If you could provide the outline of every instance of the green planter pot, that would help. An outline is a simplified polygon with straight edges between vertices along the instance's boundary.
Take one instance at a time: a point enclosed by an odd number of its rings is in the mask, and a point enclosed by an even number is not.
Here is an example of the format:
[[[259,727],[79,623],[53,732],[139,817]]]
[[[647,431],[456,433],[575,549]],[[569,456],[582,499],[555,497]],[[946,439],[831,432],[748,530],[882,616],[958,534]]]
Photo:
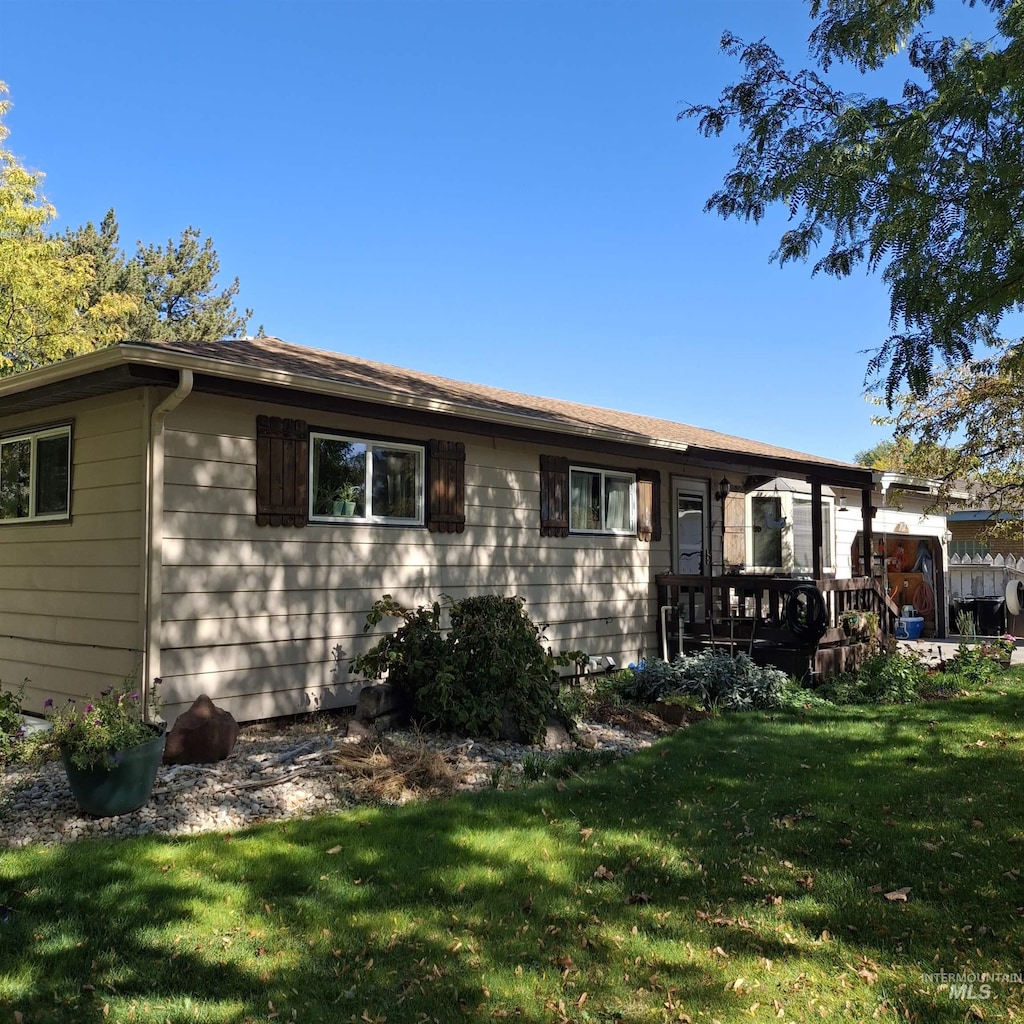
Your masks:
[[[61,757],[72,793],[81,810],[88,814],[101,817],[125,814],[142,807],[149,799],[162,758],[166,736],[164,728],[157,734],[154,728],[154,738],[142,744],[115,753],[116,764],[110,768],[80,768],[73,764],[66,750],[61,749]]]

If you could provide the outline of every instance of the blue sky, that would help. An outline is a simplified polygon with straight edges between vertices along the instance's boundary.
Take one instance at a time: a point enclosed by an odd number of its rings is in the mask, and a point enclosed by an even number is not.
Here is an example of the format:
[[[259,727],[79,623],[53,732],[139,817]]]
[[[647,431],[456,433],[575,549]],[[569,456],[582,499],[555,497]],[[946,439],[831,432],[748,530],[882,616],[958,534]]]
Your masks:
[[[867,355],[888,333],[888,299],[879,279],[811,279],[809,267],[769,264],[782,217],[756,227],[702,213],[703,203],[731,165],[729,141],[702,139],[693,123],[675,121],[684,103],[713,100],[738,71],[717,49],[723,28],[752,39],[763,35],[787,56],[803,62],[810,22],[801,0],[296,0],[221,2],[0,0],[0,77],[10,88],[7,144],[23,163],[46,174],[44,192],[58,210],[60,231],[117,210],[123,246],[166,241],[191,224],[213,239],[221,260],[221,284],[241,278],[240,306],[254,309],[250,327],[296,342],[485,384],[659,416],[843,460],[887,437],[862,394]]]

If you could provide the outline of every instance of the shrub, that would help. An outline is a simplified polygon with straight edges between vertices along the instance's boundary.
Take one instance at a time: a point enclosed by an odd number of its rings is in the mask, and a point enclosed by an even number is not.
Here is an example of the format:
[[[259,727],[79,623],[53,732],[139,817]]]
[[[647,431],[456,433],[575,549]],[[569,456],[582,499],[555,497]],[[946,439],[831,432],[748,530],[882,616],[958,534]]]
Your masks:
[[[1003,671],[998,664],[981,645],[960,644],[954,657],[947,661],[945,667],[946,674],[958,678],[963,686],[984,684]]]
[[[671,663],[655,658],[646,660],[626,674],[617,678],[623,697],[627,700],[643,704],[652,703],[677,690],[681,677]]]
[[[696,698],[705,709],[720,708],[731,710],[778,707],[783,685],[789,679],[784,672],[773,667],[759,667],[744,652],[733,655],[720,650],[710,649],[691,655],[679,655],[669,664],[660,659],[650,659],[634,670],[632,680],[624,682],[622,693],[628,699],[649,704],[677,693]]]
[[[4,691],[2,681],[0,681],[0,765],[17,759],[24,742],[24,726],[21,709],[25,690],[25,682],[18,689]]]
[[[926,667],[914,653],[897,649],[893,651],[881,651],[870,658],[853,674],[845,673],[825,681],[817,690],[818,695],[836,704],[867,704],[871,703],[888,704],[910,703],[919,699],[919,691],[928,678]]]
[[[555,705],[554,667],[573,657],[556,658],[544,649],[542,631],[526,615],[522,598],[485,595],[456,601],[445,599],[451,628],[445,633],[441,627],[441,604],[409,611],[387,594],[370,611],[364,633],[387,616],[402,618],[402,625],[352,662],[352,669],[371,678],[386,677],[411,697],[417,720],[434,729],[473,735],[497,736],[511,723],[529,740],[538,740]]]

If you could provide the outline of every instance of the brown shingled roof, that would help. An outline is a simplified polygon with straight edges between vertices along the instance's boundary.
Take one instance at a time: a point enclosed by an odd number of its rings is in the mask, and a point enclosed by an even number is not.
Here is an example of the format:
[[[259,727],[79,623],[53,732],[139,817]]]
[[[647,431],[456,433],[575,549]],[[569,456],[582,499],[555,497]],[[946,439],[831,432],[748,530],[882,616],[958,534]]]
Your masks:
[[[596,428],[624,433],[623,441],[634,439],[732,455],[796,461],[822,466],[864,469],[850,464],[668,420],[463,382],[339,353],[290,344],[279,339],[263,337],[206,343],[158,342],[130,343],[124,347],[174,352],[226,364],[225,376],[231,376],[230,366],[364,389],[378,393],[384,405],[392,395],[503,416],[509,414],[535,421],[538,429]]]

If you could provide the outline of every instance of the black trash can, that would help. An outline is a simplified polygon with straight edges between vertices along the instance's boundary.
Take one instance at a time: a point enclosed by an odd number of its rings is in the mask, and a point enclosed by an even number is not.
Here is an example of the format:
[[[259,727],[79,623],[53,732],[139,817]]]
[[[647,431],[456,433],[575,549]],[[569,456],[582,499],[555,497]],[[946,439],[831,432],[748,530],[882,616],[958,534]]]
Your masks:
[[[958,598],[951,601],[949,608],[949,618],[947,632],[952,635],[962,635],[961,626],[959,620],[961,615],[970,616],[976,632],[978,628],[976,602],[974,598]]]
[[[1005,599],[1000,597],[975,598],[975,616],[978,634],[984,636],[1000,636],[1006,633]]]

